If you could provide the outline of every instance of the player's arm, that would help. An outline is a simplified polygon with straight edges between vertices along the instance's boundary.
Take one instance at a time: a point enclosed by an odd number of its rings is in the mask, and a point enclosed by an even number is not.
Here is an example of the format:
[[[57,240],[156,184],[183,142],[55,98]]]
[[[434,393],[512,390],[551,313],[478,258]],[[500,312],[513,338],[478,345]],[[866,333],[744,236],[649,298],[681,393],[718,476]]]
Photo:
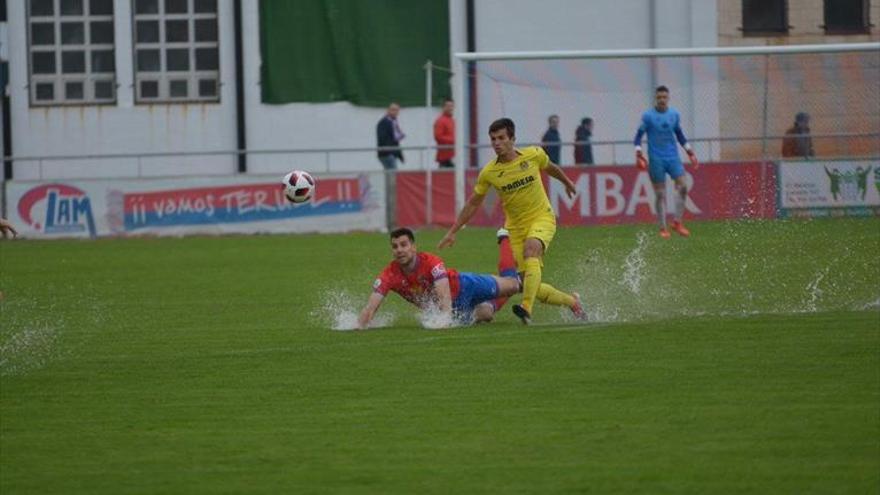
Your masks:
[[[0,218],[0,231],[5,239],[9,233],[14,239],[17,235],[17,231],[13,225],[7,220],[3,218]]]
[[[378,292],[373,292],[370,296],[366,305],[358,316],[358,329],[366,329],[384,299],[384,295]]]
[[[564,184],[567,195],[571,200],[577,193],[574,183],[567,176],[559,166],[551,162],[547,165],[546,170],[547,174]]]
[[[438,324],[439,327],[446,327],[452,325],[452,315],[451,292],[449,281],[447,277],[443,277],[443,278],[435,280],[433,286],[439,309],[444,318],[443,322]]]
[[[675,135],[680,145],[685,149],[688,156],[691,165],[695,170],[699,168],[699,163],[692,148],[688,142],[682,130],[678,121],[677,120],[674,130]]]
[[[434,281],[434,290],[436,295],[439,308],[442,312],[451,314],[452,303],[451,300],[451,290],[448,278],[445,277]]]
[[[636,154],[636,165],[639,170],[647,170],[647,161],[641,148],[641,141],[647,130],[646,119],[645,115],[643,115],[641,123],[634,138],[635,156]]]
[[[455,243],[455,235],[463,226],[467,224],[480,208],[485,198],[485,194],[480,194],[475,192],[469,199],[459,214],[455,222],[438,244],[438,249],[442,249],[451,246]]]

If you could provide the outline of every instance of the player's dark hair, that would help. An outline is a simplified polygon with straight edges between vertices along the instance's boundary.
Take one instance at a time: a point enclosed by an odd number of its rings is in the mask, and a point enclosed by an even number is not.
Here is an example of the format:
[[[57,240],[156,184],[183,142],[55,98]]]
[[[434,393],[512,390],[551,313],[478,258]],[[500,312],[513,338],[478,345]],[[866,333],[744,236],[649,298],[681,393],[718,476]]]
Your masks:
[[[413,232],[410,228],[402,227],[392,231],[390,234],[390,239],[394,239],[403,236],[407,236],[411,243],[415,241]]]
[[[593,123],[593,119],[588,117],[587,118],[583,118],[581,122],[582,125],[587,125]]]
[[[660,92],[664,92],[668,93],[670,92],[668,88],[664,85],[661,85],[656,88],[655,93]]]
[[[489,132],[490,134],[499,130],[506,129],[509,137],[511,138],[515,137],[515,124],[511,119],[507,118],[503,118],[493,121],[489,127]]]

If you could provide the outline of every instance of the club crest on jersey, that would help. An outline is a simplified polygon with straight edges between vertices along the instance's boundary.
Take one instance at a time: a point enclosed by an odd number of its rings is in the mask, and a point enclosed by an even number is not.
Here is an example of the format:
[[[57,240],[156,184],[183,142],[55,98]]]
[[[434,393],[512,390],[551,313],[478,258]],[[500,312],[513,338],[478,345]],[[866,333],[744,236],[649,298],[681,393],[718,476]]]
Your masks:
[[[91,237],[96,237],[96,229],[90,199],[84,191],[72,186],[61,184],[46,184],[34,188],[26,192],[21,198],[17,207],[19,215],[25,223],[37,230],[49,234],[57,234],[86,233]]]
[[[527,170],[529,168],[529,164],[528,161],[523,161],[520,165],[520,170],[523,171]]]
[[[434,266],[431,271],[433,277],[436,279],[445,275],[446,275],[446,271],[444,266],[441,264],[437,264],[439,265]]]

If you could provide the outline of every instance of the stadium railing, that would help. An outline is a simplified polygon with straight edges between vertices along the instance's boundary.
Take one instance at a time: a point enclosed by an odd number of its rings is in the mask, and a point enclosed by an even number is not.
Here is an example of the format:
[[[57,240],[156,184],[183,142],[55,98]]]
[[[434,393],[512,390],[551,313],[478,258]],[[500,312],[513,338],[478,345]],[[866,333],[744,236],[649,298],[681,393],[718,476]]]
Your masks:
[[[285,157],[272,167],[263,167],[251,173],[260,174],[285,173],[291,169],[299,168],[316,173],[347,173],[371,171],[383,171],[375,155],[379,148],[371,147],[353,147],[349,148],[330,148],[198,151],[53,155],[25,155],[4,157],[4,161],[37,168],[36,173],[28,174],[30,180],[58,179],[55,173],[46,173],[46,164],[62,166],[66,162],[112,162],[128,165],[129,174],[107,176],[100,173],[64,174],[65,179],[142,178],[158,176],[150,171],[150,162],[158,160],[167,163],[177,158],[230,157],[241,155],[256,157]],[[784,135],[696,138],[690,141],[702,161],[724,161],[729,162],[762,160],[766,161],[782,159],[781,151]],[[835,160],[880,158],[880,131],[864,133],[832,133],[811,135],[814,142],[825,141],[833,142],[837,153],[817,155],[815,159]],[[634,163],[632,140],[596,140],[589,143],[593,147],[594,163],[602,165],[626,166]],[[401,166],[400,171],[419,171],[438,170],[433,158],[438,146],[401,146],[401,151],[418,154],[419,160],[411,160]],[[745,153],[733,156],[723,156],[720,152],[723,143],[745,143],[760,142],[767,153]],[[584,143],[561,141],[562,166],[581,165],[573,163],[573,147]],[[872,141],[872,146],[857,149],[874,149],[874,153],[852,154],[851,141]],[[164,172],[160,176],[194,176],[183,168],[172,174]],[[490,144],[477,144],[464,149],[490,150]],[[218,172],[213,175],[238,175],[237,168],[231,165],[227,173]],[[521,142],[520,146],[541,145],[537,142]]]

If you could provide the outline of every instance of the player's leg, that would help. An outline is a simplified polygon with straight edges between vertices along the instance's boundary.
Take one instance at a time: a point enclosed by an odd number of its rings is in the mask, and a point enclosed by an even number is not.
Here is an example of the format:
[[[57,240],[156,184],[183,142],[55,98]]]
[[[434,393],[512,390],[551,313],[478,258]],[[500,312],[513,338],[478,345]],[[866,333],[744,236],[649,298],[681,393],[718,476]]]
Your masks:
[[[655,206],[659,228],[659,235],[663,238],[669,239],[670,235],[667,225],[667,218],[666,205],[667,203],[665,191],[666,187],[665,182],[657,182],[653,183],[653,186],[655,194]]]
[[[524,264],[520,267],[523,272],[523,297],[521,305],[513,305],[513,311],[526,325],[530,321],[533,310],[534,302],[541,284],[542,272],[542,259],[545,251],[552,240],[556,230],[555,217],[548,217],[535,220],[529,229],[523,251]]]
[[[494,318],[496,310],[492,302],[484,302],[475,306],[473,313],[473,319],[475,323],[491,322]]]
[[[542,283],[537,294],[537,299],[543,303],[556,306],[563,306],[569,308],[577,319],[586,319],[586,315],[579,293],[573,293],[570,294],[560,290],[546,283]]]
[[[518,293],[521,289],[521,284],[518,277],[502,277],[494,275],[486,275],[492,278],[496,286],[495,295],[500,298],[501,297],[508,298]]]
[[[666,174],[665,161],[658,159],[651,159],[649,165],[649,174],[655,194],[655,209],[658,221],[659,229],[659,235],[664,238],[669,238],[670,236],[667,226],[666,195]]]
[[[467,317],[477,322],[492,320],[497,309],[494,305],[494,301],[501,297],[507,298],[519,291],[520,284],[517,277],[502,277],[486,274],[478,274],[467,272],[459,273],[460,285],[460,291],[455,303],[458,313],[467,313]]]
[[[503,227],[497,231],[497,236],[499,251],[498,274],[502,277],[510,277],[517,281],[517,289],[511,295],[519,291],[520,283],[519,285],[516,261],[511,247],[511,243],[508,230]],[[497,311],[503,307],[510,295],[500,296],[493,301],[494,310]]]
[[[513,312],[525,324],[530,324],[534,302],[537,297],[537,293],[541,283],[542,273],[542,268],[541,259],[543,255],[543,246],[538,239],[531,238],[526,240],[524,253],[523,276],[523,296],[521,304],[515,304],[512,308]]]
[[[492,279],[495,285],[495,290],[489,290],[487,283],[483,294],[477,294],[474,300],[478,300],[482,297],[489,297],[498,296],[491,300],[485,301],[475,305],[473,311],[473,321],[478,322],[489,322],[493,320],[494,316],[510,296],[514,295],[520,291],[521,287],[518,277],[501,277],[493,275],[485,275]]]
[[[497,235],[497,239],[499,251],[498,274],[502,277],[517,277],[517,263],[513,251],[509,231],[503,228],[498,230]]]
[[[673,213],[674,220],[671,228],[676,231],[681,236],[687,237],[691,234],[688,229],[683,226],[683,217],[685,209],[688,191],[685,172],[684,168],[680,161],[676,160],[676,162],[672,163],[669,170],[669,174],[674,180],[676,190],[675,199],[675,209]]]

